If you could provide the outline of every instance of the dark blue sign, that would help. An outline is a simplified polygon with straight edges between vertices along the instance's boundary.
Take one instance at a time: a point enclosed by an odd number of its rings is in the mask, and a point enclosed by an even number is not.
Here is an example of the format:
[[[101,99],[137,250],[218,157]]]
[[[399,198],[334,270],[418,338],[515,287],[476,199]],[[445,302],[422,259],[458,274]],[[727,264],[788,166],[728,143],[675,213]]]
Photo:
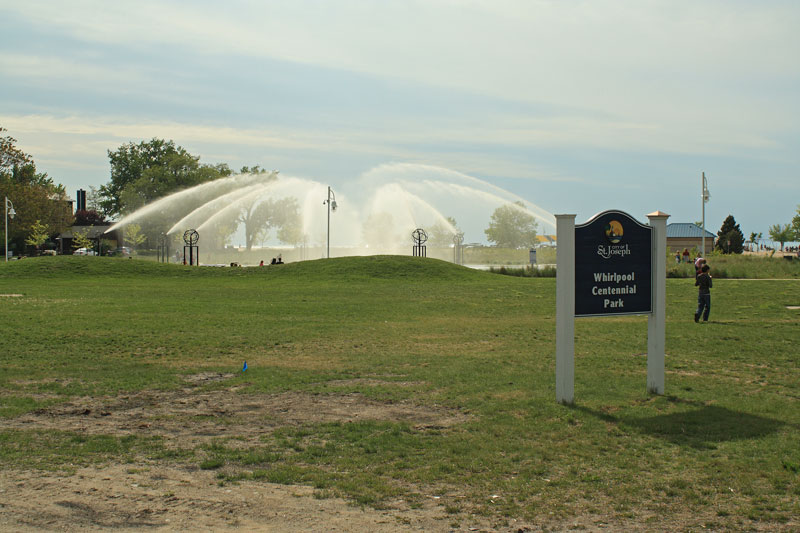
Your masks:
[[[652,312],[652,227],[640,223],[629,215],[620,211],[611,210],[600,213],[587,222],[575,227],[575,316],[582,316],[628,314],[646,314]]]

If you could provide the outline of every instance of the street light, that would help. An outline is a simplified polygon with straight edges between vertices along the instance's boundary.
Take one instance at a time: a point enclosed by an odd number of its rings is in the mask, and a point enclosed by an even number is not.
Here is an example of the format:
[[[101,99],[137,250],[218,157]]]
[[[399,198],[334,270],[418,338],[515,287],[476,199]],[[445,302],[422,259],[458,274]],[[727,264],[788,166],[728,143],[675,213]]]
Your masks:
[[[705,258],[705,243],[706,239],[705,232],[705,205],[710,199],[710,194],[708,188],[708,184],[704,172],[702,172],[702,233],[701,256]]]
[[[4,203],[5,213],[4,219],[5,233],[5,244],[4,248],[5,254],[5,262],[8,262],[8,220],[9,218],[13,219],[16,213],[14,209],[13,204],[6,196]]]
[[[330,217],[331,211],[335,211],[337,207],[337,204],[335,199],[335,195],[330,186],[328,186],[328,195],[327,200],[323,201],[324,204],[327,204],[328,208],[327,213],[327,258],[330,258]]]

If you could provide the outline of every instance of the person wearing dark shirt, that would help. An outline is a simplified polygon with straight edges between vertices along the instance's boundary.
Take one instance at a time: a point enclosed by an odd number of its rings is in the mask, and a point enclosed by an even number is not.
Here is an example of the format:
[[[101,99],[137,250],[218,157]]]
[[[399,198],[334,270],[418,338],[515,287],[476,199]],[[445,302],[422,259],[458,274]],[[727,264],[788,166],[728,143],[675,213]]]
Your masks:
[[[710,268],[707,264],[703,264],[698,275],[697,274],[695,285],[699,287],[698,298],[698,306],[694,316],[694,321],[698,322],[702,314],[704,323],[708,321],[710,310],[710,304],[711,300],[710,295],[710,290],[712,287],[712,279],[709,273]]]

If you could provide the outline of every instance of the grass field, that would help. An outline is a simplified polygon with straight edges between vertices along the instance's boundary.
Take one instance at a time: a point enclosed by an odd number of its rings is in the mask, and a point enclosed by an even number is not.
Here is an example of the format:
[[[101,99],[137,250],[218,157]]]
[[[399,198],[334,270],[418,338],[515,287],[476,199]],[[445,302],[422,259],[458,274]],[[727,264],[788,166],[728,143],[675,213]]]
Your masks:
[[[413,508],[434,496],[454,529],[474,515],[502,528],[515,518],[544,527],[564,528],[580,517],[583,524],[664,530],[726,529],[795,530],[800,527],[800,309],[800,281],[715,279],[710,324],[692,322],[696,292],[692,279],[667,279],[666,396],[646,394],[646,317],[580,319],[576,323],[575,407],[556,405],[554,388],[555,279],[499,276],[433,260],[377,256],[311,261],[264,268],[195,268],[113,258],[51,257],[0,263],[0,465],[7,471],[43,470],[68,476],[83,465],[117,463],[160,465],[214,471],[220,487],[250,481],[312,486],[318,499],[340,496],[366,507],[389,508],[401,501]],[[152,399],[147,429],[121,431],[103,423],[145,396]],[[87,432],[53,423],[81,400],[98,407],[97,426]],[[179,408],[193,396],[225,400],[225,409],[190,412]],[[302,403],[312,407],[288,414],[286,410]],[[191,427],[209,428],[200,439]]]

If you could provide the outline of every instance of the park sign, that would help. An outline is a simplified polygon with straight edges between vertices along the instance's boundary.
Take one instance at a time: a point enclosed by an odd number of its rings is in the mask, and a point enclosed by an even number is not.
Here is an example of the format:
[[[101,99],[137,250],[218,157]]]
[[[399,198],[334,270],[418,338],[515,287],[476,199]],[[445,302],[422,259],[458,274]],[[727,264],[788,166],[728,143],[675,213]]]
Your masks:
[[[609,210],[596,215],[586,223],[575,226],[575,316],[596,316],[630,314],[648,314],[652,312],[652,227],[642,224],[626,213],[614,210]]]
[[[625,212],[611,210],[602,212],[583,224],[575,226],[575,214],[555,214],[557,231],[556,300],[556,399],[559,403],[574,404],[574,369],[575,317],[647,314],[647,392],[664,395],[666,240],[666,221],[670,216],[659,211],[648,214],[649,225],[641,224]]]

